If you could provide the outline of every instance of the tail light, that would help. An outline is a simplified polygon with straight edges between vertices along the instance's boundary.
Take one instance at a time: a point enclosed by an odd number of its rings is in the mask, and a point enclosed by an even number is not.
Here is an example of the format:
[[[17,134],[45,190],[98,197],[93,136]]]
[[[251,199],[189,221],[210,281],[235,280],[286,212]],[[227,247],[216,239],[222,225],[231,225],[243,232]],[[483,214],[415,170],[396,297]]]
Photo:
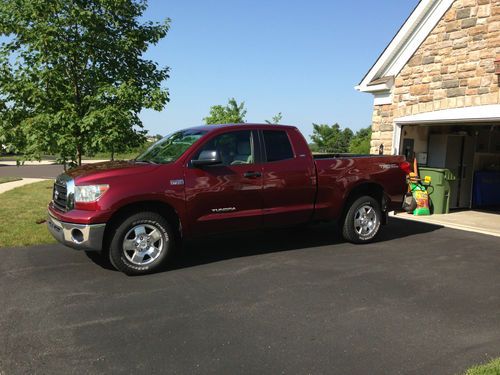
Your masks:
[[[399,168],[405,172],[405,174],[409,175],[412,171],[411,168],[411,164],[407,161],[405,161],[399,164]]]

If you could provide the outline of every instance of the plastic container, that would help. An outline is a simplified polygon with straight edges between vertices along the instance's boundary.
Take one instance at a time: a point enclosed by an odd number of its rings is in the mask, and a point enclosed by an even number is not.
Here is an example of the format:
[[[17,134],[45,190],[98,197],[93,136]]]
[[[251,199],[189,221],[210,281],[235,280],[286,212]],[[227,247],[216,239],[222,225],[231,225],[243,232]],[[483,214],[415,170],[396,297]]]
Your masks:
[[[431,206],[431,213],[436,214],[444,214],[449,213],[449,209],[451,192],[451,188],[450,181],[457,179],[449,169],[422,167],[419,167],[420,176],[423,178],[428,175],[431,179],[431,182],[427,189]]]
[[[429,199],[426,187],[419,183],[411,183],[410,186],[411,191],[416,203],[416,207],[414,211],[413,210],[413,215],[418,216],[423,216],[430,215],[430,210]]]

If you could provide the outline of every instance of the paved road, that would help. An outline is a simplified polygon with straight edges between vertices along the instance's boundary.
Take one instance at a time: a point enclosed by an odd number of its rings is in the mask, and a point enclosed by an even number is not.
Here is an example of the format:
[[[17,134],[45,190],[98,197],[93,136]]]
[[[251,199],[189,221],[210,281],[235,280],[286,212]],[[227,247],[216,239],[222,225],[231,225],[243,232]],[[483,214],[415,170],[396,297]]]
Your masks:
[[[188,243],[169,271],[154,275],[133,278],[98,266],[83,254],[56,245],[19,249],[1,249],[0,276],[0,373],[102,373],[257,374],[456,374],[475,363],[500,354],[500,239],[492,237],[393,219],[378,243],[358,246],[339,242],[327,225],[299,232],[283,231],[232,236]]]
[[[51,165],[29,166],[10,166],[3,164],[0,160],[0,177],[12,177],[35,178],[45,178],[49,179],[54,178],[58,175],[63,172],[63,165]]]

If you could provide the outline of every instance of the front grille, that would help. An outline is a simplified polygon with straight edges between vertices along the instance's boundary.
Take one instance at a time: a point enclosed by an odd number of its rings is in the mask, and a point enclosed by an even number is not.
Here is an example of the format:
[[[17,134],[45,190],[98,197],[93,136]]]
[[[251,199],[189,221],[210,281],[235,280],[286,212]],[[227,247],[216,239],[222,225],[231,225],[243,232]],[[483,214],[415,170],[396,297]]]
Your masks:
[[[67,202],[67,187],[66,182],[57,180],[54,184],[53,195],[53,201],[54,205],[58,210],[66,212],[68,207]]]

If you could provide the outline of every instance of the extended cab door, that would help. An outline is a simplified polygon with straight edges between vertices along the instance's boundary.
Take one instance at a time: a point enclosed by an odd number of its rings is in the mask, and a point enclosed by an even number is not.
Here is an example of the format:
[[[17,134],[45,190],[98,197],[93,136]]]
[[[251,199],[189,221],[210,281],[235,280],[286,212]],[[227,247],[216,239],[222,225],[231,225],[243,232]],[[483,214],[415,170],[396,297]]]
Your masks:
[[[287,226],[307,222],[311,219],[313,213],[316,190],[316,178],[313,160],[309,149],[299,149],[303,142],[305,147],[308,147],[299,132],[291,129],[285,130],[262,130],[260,133],[263,146],[263,162],[262,167],[264,179],[263,194],[263,207],[264,213],[263,222],[266,227],[279,226]]]
[[[262,189],[263,185],[262,172],[262,165],[257,162],[258,135],[255,130],[232,130],[216,135],[207,141],[195,154],[193,159],[197,159],[202,151],[217,151],[220,156],[221,163],[216,165],[200,167],[187,166],[185,174],[185,182],[187,209],[191,229],[193,234],[202,234],[254,229],[261,227],[262,221]]]

